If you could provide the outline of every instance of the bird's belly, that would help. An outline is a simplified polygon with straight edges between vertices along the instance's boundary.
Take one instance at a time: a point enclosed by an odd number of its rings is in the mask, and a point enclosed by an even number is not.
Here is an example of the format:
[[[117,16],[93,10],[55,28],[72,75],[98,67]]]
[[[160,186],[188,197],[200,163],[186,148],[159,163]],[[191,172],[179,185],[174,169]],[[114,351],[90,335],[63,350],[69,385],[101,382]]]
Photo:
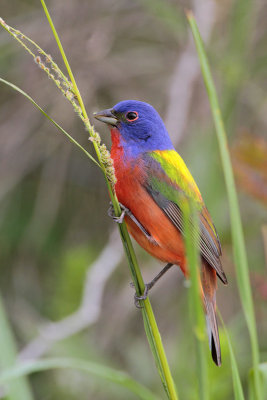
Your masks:
[[[184,242],[181,234],[150,196],[140,182],[133,180],[129,186],[125,181],[123,186],[117,185],[116,190],[117,196],[119,201],[128,208],[151,236],[152,240],[149,239],[140,229],[130,217],[126,217],[125,221],[129,231],[139,245],[145,249],[149,253],[156,258],[164,262],[168,262],[179,265],[184,273],[186,274],[185,267],[185,255]]]

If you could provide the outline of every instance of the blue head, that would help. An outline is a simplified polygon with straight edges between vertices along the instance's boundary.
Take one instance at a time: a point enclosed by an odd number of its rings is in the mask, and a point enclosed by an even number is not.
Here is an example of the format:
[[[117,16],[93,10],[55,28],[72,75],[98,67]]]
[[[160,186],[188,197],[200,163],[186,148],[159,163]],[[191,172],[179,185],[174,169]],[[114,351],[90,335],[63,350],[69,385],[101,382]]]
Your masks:
[[[155,109],[147,103],[133,100],[127,100],[118,103],[111,109],[105,110],[95,114],[95,117],[99,120],[117,128],[121,135],[121,141],[124,148],[129,150],[133,155],[137,155],[138,153],[156,150],[166,150],[173,149],[173,146],[167,131],[161,118]]]

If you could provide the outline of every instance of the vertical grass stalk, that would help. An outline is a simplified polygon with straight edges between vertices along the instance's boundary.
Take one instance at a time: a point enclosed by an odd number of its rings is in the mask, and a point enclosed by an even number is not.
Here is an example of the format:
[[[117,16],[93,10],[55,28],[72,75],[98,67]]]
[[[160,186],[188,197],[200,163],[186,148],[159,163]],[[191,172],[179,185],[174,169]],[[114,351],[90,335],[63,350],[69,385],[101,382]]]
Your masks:
[[[145,328],[149,343],[166,392],[170,400],[174,400],[178,399],[178,397],[162,343],[161,338],[149,299],[147,299],[141,302]],[[145,288],[144,283],[136,257],[125,223],[119,224],[119,228],[121,237],[130,268],[137,294],[141,295]],[[73,90],[80,105],[86,126],[91,137],[94,132],[85,109],[83,101],[67,58],[51,17],[44,0],[40,0],[60,51],[71,81],[73,85]],[[121,213],[120,207],[115,193],[112,184],[108,178],[99,145],[94,139],[93,143],[98,160],[104,173],[108,190],[114,209],[116,215],[119,216]],[[106,157],[109,158],[109,156],[106,152]]]
[[[240,377],[236,360],[235,356],[230,337],[220,312],[217,310],[220,320],[224,329],[228,345],[229,352],[230,356],[231,365],[234,394],[234,399],[237,400],[245,400],[245,399],[242,386]]]
[[[144,321],[144,324],[148,340],[152,351],[155,358],[157,367],[163,383],[165,389],[170,399],[178,399],[176,392],[175,394],[175,389],[174,385],[167,384],[172,381],[172,379],[164,351],[159,333],[150,303],[146,300],[144,303],[146,308],[142,308],[142,312]],[[23,95],[29,100],[30,100],[35,107],[47,118],[74,144],[81,150],[93,161],[100,167],[100,166],[94,158],[75,140],[56,122],[49,116],[45,112],[29,95],[15,85],[1,78],[0,77],[0,81]],[[125,251],[129,252],[130,261],[134,261],[135,257],[135,253],[130,253],[134,250],[131,248],[133,247],[129,248],[127,242],[124,242],[124,236],[122,235],[123,244],[125,245]],[[137,278],[137,284],[142,283],[142,277],[140,274],[140,278]],[[173,393],[168,387],[172,386]],[[132,268],[136,268],[135,267],[133,262]],[[127,229],[125,234],[128,234]]]
[[[194,17],[192,13],[188,11],[187,16],[193,35],[200,62],[203,77],[206,88],[215,125],[225,180],[229,203],[234,257],[237,275],[237,280],[240,297],[250,337],[254,375],[254,381],[255,399],[261,400],[261,388],[260,377],[258,369],[259,361],[259,354],[257,333],[255,316],[251,289],[250,284],[248,263],[247,258],[243,231],[234,178],[228,147],[227,138],[225,131],[218,100],[208,61],[197,25]]]

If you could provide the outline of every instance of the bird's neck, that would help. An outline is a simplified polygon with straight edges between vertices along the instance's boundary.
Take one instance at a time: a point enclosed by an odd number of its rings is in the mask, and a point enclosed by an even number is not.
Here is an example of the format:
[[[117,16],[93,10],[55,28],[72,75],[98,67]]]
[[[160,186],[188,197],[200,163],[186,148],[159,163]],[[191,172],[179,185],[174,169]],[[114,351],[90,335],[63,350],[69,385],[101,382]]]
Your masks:
[[[167,138],[168,140],[161,141],[150,144],[141,147],[138,141],[133,141],[129,143],[124,140],[122,135],[120,131],[115,127],[111,127],[111,137],[112,143],[111,152],[111,156],[114,162],[115,170],[119,163],[119,167],[123,169],[123,165],[131,164],[134,165],[142,156],[144,154],[148,152],[170,150],[175,150],[168,136]]]
[[[130,191],[134,188],[137,182],[143,181],[144,169],[142,166],[142,159],[139,153],[139,156],[133,156],[127,147],[121,136],[120,132],[115,128],[111,128],[111,138],[112,140],[111,155],[114,165],[115,173],[117,180],[115,187],[116,193],[118,197],[119,201],[124,202],[126,205],[125,200],[129,195]]]
[[[120,133],[117,128],[111,128],[111,136],[112,142],[111,153],[111,157],[114,163],[115,173],[118,180],[119,181],[123,182],[125,175],[131,175],[136,168],[139,167],[141,153],[137,154],[133,153],[131,148],[125,143]]]
[[[123,145],[121,142],[121,137],[120,133],[117,128],[111,128],[111,138],[112,142],[111,153],[111,157],[113,160],[115,164],[116,162],[117,161],[122,161],[124,154],[124,150]]]

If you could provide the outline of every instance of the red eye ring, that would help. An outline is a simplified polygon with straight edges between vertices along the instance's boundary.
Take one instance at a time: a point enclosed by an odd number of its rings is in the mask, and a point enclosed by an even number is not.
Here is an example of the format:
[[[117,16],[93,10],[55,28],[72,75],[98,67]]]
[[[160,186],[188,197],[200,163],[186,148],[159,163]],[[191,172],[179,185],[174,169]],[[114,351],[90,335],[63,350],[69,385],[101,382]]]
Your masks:
[[[138,112],[134,111],[129,111],[128,113],[127,111],[126,118],[128,122],[132,122],[136,121],[139,117]]]

